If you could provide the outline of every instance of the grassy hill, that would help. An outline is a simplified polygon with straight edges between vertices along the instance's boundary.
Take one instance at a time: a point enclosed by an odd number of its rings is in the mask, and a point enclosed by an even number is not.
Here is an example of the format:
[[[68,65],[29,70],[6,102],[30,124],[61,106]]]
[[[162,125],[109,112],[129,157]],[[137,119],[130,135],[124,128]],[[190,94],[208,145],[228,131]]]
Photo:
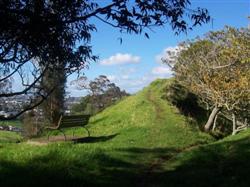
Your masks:
[[[208,143],[214,141],[210,136],[199,131],[194,122],[181,115],[175,107],[171,105],[161,97],[165,94],[163,90],[170,84],[171,80],[158,80],[137,94],[126,98],[93,117],[92,117],[88,126],[91,133],[91,138],[80,138],[76,141],[58,142],[54,142],[47,144],[36,142],[36,140],[19,143],[0,143],[0,186],[46,186],[50,185],[57,186],[124,186],[133,185],[131,186],[161,185],[166,186],[160,181],[170,182],[163,180],[169,176],[162,175],[166,172],[174,173],[178,176],[178,169],[185,160],[178,156],[183,152],[194,148],[199,145]],[[82,129],[78,129],[77,136],[86,136],[86,132]],[[66,132],[71,135],[71,129]],[[179,161],[174,160],[178,157]]]

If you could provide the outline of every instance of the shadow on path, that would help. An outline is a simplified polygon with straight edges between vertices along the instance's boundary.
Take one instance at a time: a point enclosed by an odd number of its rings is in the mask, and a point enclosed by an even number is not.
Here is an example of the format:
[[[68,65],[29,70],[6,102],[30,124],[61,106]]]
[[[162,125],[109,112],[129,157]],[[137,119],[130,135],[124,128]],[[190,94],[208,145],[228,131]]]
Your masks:
[[[118,134],[114,134],[112,135],[107,136],[103,136],[93,137],[94,136],[88,137],[78,138],[74,138],[71,140],[75,143],[91,143],[104,142],[108,141],[116,137]]]

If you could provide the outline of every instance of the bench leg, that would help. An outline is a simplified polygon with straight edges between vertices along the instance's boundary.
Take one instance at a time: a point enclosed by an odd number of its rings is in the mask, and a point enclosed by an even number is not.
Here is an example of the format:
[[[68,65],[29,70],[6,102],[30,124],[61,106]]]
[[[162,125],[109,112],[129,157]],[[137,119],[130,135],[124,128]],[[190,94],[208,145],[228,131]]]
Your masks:
[[[48,131],[47,135],[47,139],[49,142],[50,131]]]
[[[75,130],[75,129],[73,129],[73,138],[74,140]]]
[[[64,132],[60,129],[59,130],[64,136],[65,142],[66,140],[66,136]]]

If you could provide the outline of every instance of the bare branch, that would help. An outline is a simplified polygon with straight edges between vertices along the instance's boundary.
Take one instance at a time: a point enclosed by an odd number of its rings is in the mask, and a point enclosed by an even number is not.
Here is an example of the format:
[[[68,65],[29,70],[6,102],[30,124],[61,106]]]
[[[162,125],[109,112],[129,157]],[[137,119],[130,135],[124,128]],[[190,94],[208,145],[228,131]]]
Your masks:
[[[34,86],[35,86],[36,82],[37,84],[38,82],[44,75],[47,70],[48,66],[46,67],[45,67],[43,71],[33,82],[34,83],[32,83],[23,90],[18,92],[6,93],[4,93],[0,94],[0,97],[12,97],[16,95],[20,95],[25,94]]]
[[[5,120],[10,120],[15,119],[24,113],[28,111],[33,109],[43,103],[51,94],[55,89],[57,87],[53,87],[47,94],[48,95],[41,95],[43,94],[38,95],[42,98],[37,102],[36,101],[33,105],[34,100],[33,102],[31,99],[30,104],[33,104],[26,107],[16,114],[14,115],[10,115],[12,116],[6,117],[0,116],[0,120],[4,121]]]

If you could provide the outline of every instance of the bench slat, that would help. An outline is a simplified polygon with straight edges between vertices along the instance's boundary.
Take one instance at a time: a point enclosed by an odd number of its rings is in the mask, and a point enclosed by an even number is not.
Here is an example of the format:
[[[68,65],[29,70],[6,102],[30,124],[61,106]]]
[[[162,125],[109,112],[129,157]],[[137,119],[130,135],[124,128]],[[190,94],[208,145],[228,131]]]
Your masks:
[[[61,124],[66,123],[84,123],[82,124],[89,122],[86,120],[87,121],[79,120],[76,120],[72,121],[61,121]]]
[[[90,119],[82,118],[68,119],[66,119],[62,118],[61,122],[62,121],[88,121]]]
[[[70,116],[63,116],[62,115],[61,120],[58,127],[59,129],[61,128],[76,127],[83,126],[87,125],[90,117],[90,115],[74,115]]]
[[[68,119],[62,118],[62,121],[72,121],[79,120],[80,122],[80,120],[84,121],[88,121],[90,119],[88,118],[89,119],[83,118],[76,118]]]
[[[81,125],[82,126],[87,125],[87,123],[79,122],[64,122],[59,125],[62,127],[66,125],[72,125],[70,124],[75,125],[73,124],[77,125]]]
[[[63,119],[79,119],[77,118],[84,119],[89,119],[90,117],[90,115],[74,115],[72,116],[63,116]]]

